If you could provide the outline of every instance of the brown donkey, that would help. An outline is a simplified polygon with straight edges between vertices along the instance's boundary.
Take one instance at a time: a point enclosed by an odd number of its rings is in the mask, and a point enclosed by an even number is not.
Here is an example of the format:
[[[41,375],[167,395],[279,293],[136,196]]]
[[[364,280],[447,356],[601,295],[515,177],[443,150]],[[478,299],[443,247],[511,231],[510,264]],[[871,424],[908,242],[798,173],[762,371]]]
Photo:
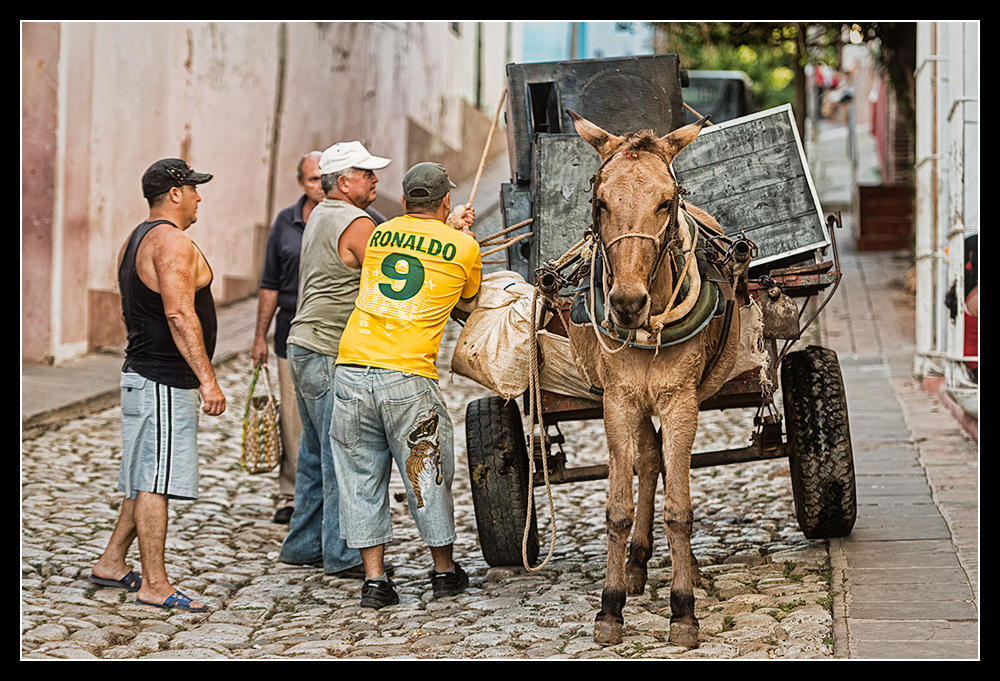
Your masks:
[[[595,620],[594,640],[605,645],[621,643],[625,595],[643,593],[647,563],[651,555],[654,494],[661,471],[665,482],[665,521],[672,562],[670,642],[692,648],[698,643],[698,622],[694,613],[694,589],[698,580],[697,565],[690,548],[693,519],[689,482],[691,453],[698,424],[700,402],[715,393],[728,378],[736,358],[739,334],[739,314],[732,315],[733,291],[748,262],[727,254],[699,264],[693,256],[696,248],[713,254],[712,239],[725,240],[715,219],[691,205],[684,206],[670,164],[679,152],[699,135],[704,120],[658,138],[649,130],[627,136],[616,136],[568,110],[579,135],[597,151],[602,162],[593,183],[594,254],[603,260],[602,272],[595,264],[587,324],[575,319],[569,330],[574,359],[581,374],[603,391],[604,421],[609,450],[609,486],[606,514],[608,562],[601,609]],[[604,293],[606,316],[600,320],[593,299]],[[633,503],[632,476],[638,476],[638,504]],[[626,564],[626,545],[634,527]],[[660,431],[655,428],[652,417],[659,419]]]

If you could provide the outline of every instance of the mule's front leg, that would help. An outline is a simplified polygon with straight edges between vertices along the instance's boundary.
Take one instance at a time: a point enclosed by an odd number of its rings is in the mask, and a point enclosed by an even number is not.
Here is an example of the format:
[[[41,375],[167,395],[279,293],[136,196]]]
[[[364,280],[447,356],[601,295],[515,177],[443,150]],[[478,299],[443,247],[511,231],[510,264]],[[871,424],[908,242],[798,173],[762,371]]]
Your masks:
[[[634,466],[638,481],[638,500],[635,511],[635,525],[629,550],[628,561],[626,567],[627,595],[642,595],[647,579],[647,565],[652,554],[654,509],[656,488],[662,468],[662,461],[660,439],[651,419],[645,417],[640,424],[637,458]]]
[[[605,583],[602,595],[602,607],[595,619],[594,641],[602,645],[614,645],[622,642],[623,617],[622,613],[626,598],[625,561],[626,545],[632,528],[634,508],[632,493],[633,463],[635,456],[635,424],[633,419],[623,419],[606,406],[605,411],[605,420],[609,449],[608,495],[606,508],[607,562]],[[631,420],[631,428],[622,425]],[[613,404],[606,400],[605,405]]]
[[[694,588],[697,568],[691,548],[691,539],[693,527],[693,509],[690,497],[690,460],[697,427],[698,401],[693,397],[689,400],[677,400],[661,413],[663,428],[663,450],[665,465],[665,501],[664,516],[672,563],[670,643],[691,648],[698,645],[699,624],[695,615]]]

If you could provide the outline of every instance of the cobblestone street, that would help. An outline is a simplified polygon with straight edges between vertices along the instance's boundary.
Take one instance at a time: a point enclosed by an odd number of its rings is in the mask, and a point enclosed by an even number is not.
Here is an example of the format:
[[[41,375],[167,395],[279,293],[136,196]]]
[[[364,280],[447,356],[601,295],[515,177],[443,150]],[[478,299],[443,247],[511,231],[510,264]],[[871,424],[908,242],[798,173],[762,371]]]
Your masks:
[[[442,385],[456,428],[456,557],[470,573],[471,587],[460,596],[433,600],[428,579],[429,556],[408,516],[405,501],[394,501],[394,542],[386,549],[401,596],[400,604],[377,611],[358,608],[361,582],[324,576],[320,569],[291,567],[275,561],[286,527],[271,523],[276,475],[250,476],[239,465],[243,403],[251,374],[249,355],[241,355],[219,366],[220,381],[229,401],[224,416],[201,419],[201,492],[198,501],[171,504],[167,551],[168,571],[176,587],[212,606],[207,614],[176,613],[136,604],[134,595],[92,584],[87,578],[116,521],[120,495],[115,489],[120,441],[117,409],[73,421],[22,443],[22,658],[113,659],[158,658],[410,658],[443,659],[500,658],[833,658],[833,642],[826,543],[807,541],[796,526],[786,459],[703,469],[691,472],[696,521],[693,544],[702,569],[702,588],[696,592],[701,631],[699,649],[688,650],[668,644],[670,562],[660,515],[647,592],[627,601],[624,643],[603,649],[592,642],[593,619],[598,609],[605,565],[604,515],[606,480],[553,487],[556,531],[554,556],[541,571],[489,567],[480,554],[465,454],[464,414],[469,401],[488,394],[483,388],[446,370],[456,330],[451,327],[442,350]],[[697,450],[740,445],[748,438],[753,415],[735,411],[704,413]],[[606,446],[600,421],[561,424],[571,466],[602,463]],[[552,529],[544,488],[536,488],[541,556],[547,555]],[[132,565],[139,571],[138,549],[133,547]],[[392,493],[403,491],[396,472]]]

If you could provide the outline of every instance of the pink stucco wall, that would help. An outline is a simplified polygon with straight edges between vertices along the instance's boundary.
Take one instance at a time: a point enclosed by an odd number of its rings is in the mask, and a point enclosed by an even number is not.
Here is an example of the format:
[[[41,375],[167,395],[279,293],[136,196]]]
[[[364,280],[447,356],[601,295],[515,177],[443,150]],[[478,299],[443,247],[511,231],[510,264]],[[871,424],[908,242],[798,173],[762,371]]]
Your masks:
[[[296,199],[295,166],[301,154],[344,140],[360,140],[376,153],[393,158],[393,164],[381,174],[379,208],[392,213],[397,207],[401,177],[410,163],[420,160],[479,159],[483,139],[473,139],[485,126],[469,125],[469,103],[481,94],[483,120],[491,118],[503,86],[509,33],[503,24],[376,22],[122,23],[22,23],[22,354],[25,361],[61,361],[121,335],[114,267],[118,251],[130,231],[148,212],[139,188],[141,173],[159,157],[183,157],[199,171],[214,173],[215,179],[203,188],[198,220],[190,232],[216,272],[212,292],[222,305],[255,292],[261,251],[273,214]],[[475,57],[480,45],[488,56],[485,63]],[[412,139],[412,130],[421,130],[419,146]]]

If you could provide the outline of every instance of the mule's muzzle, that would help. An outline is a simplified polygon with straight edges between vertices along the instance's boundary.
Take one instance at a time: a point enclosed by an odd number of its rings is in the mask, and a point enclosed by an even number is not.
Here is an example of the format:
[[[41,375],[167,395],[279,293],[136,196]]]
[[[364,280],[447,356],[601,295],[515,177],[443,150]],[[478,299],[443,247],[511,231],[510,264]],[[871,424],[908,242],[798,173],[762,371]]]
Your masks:
[[[608,306],[611,319],[617,326],[626,329],[637,329],[645,324],[649,316],[651,300],[648,291],[643,288],[637,287],[628,288],[614,285],[608,296]]]

